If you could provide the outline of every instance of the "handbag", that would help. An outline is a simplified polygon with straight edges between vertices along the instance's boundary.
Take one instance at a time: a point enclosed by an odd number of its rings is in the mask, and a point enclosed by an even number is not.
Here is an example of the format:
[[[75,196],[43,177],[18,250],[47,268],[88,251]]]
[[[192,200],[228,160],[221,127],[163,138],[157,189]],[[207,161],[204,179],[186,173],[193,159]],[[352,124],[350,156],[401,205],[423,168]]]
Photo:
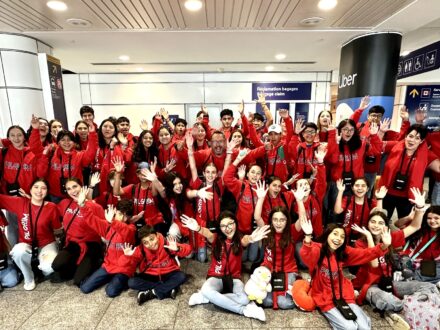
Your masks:
[[[408,174],[410,166],[414,158],[415,154],[415,153],[412,155],[406,169],[405,173],[401,173],[404,159],[405,159],[405,151],[404,151],[401,158],[400,167],[397,173],[396,174],[393,184],[393,188],[397,190],[402,191],[406,189],[409,177]]]
[[[379,281],[378,285],[380,289],[386,292],[393,292],[393,278],[390,276],[382,276]]]
[[[70,227],[74,221],[79,211],[79,207],[78,207],[75,212],[72,218],[67,227],[59,237],[58,241],[59,249],[61,249],[66,246],[65,245],[67,234],[68,231]],[[64,212],[63,219],[64,217],[73,201],[74,200],[71,200],[66,208]]]
[[[436,264],[435,260],[422,260],[420,264],[420,272],[422,276],[431,277],[436,277],[437,275],[436,268]]]
[[[286,291],[286,274],[284,271],[284,249],[282,249],[281,267],[281,271],[277,272],[276,271],[272,273],[271,282],[272,288],[272,292],[282,292]],[[273,267],[275,270],[276,266],[276,245],[273,250],[274,251],[273,256]]]
[[[334,301],[335,306],[346,320],[353,320],[353,321],[357,319],[357,316],[343,298],[342,285],[342,273],[339,267],[339,263],[337,263],[339,285],[340,297],[338,300],[336,297],[335,291],[332,274],[331,266],[329,257],[327,256],[330,280],[333,298],[333,303]]]

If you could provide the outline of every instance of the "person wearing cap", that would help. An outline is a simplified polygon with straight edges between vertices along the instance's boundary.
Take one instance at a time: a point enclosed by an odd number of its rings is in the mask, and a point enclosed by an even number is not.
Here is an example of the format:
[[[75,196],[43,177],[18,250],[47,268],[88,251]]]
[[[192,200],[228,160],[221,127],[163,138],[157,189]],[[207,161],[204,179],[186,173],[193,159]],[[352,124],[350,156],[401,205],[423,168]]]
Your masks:
[[[49,192],[50,200],[57,203],[66,197],[65,184],[66,180],[71,177],[77,177],[82,183],[83,179],[83,168],[89,166],[94,159],[98,146],[98,138],[93,125],[89,123],[89,141],[86,150],[78,152],[75,148],[75,140],[74,135],[70,131],[64,130],[60,131],[57,136],[57,145],[54,151],[51,155],[47,155],[47,150],[43,152],[41,141],[36,134],[31,135],[30,145],[33,145],[32,150],[39,160],[37,166],[37,176],[47,178],[49,185]],[[39,123],[37,118],[33,117],[31,125],[35,131],[39,128]]]

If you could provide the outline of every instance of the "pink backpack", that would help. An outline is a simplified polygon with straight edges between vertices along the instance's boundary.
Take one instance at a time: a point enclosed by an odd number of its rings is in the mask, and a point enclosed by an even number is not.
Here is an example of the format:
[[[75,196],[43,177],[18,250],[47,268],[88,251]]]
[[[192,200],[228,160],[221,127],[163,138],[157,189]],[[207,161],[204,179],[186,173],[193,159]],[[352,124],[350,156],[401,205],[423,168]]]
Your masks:
[[[403,311],[405,318],[411,327],[411,329],[418,330],[440,330],[440,295],[432,293],[431,294],[419,293],[415,293],[412,295],[408,295],[404,297],[404,307]]]

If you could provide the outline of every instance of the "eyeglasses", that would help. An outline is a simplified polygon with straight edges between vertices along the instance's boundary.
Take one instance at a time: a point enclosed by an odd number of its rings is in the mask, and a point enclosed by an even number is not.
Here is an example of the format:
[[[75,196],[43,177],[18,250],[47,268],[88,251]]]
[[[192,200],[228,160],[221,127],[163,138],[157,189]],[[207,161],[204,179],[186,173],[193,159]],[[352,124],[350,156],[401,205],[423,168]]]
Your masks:
[[[382,118],[383,115],[381,114],[371,113],[373,114],[369,114],[370,117],[375,118]]]
[[[316,131],[314,130],[306,130],[302,133],[310,135],[316,134]]]
[[[342,131],[346,133],[354,133],[355,129],[353,128],[343,128]]]
[[[220,225],[220,229],[224,230],[226,229],[231,230],[235,224],[236,223],[233,222],[229,223],[225,225]]]

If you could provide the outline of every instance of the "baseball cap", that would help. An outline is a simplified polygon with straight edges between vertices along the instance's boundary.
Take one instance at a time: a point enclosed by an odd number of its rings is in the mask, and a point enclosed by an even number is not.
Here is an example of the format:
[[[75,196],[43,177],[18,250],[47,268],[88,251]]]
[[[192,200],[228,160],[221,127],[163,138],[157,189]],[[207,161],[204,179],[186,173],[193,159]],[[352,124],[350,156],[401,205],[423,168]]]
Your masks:
[[[282,129],[280,125],[276,124],[271,124],[273,125],[270,125],[268,129],[268,133],[274,132],[280,134],[282,133]]]

